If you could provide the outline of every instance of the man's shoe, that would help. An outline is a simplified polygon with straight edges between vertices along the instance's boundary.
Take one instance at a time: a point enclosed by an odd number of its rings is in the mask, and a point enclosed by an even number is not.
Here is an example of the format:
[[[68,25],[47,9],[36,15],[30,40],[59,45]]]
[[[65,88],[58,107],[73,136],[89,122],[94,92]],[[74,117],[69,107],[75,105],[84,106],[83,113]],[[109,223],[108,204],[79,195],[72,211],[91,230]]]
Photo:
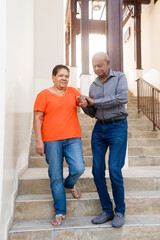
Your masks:
[[[114,213],[113,212],[109,213],[103,211],[101,214],[91,220],[92,223],[95,224],[101,224],[113,219],[114,217]]]
[[[115,214],[115,215],[112,221],[112,227],[119,228],[123,225],[124,225],[125,219],[125,215],[118,212],[116,213]]]

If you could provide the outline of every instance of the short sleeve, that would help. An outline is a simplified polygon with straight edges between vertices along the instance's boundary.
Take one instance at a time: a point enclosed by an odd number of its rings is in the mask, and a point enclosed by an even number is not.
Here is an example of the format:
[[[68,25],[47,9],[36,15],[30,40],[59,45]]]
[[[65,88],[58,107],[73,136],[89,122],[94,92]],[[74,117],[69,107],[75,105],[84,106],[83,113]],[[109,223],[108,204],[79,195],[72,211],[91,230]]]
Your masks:
[[[44,91],[43,91],[39,93],[36,98],[34,105],[34,111],[38,111],[45,112],[46,104],[46,95]]]
[[[77,96],[80,96],[80,92],[78,91],[76,91],[78,90],[72,87],[69,87],[70,90],[74,96],[74,97],[76,101],[76,105],[79,106],[79,105],[78,101]]]

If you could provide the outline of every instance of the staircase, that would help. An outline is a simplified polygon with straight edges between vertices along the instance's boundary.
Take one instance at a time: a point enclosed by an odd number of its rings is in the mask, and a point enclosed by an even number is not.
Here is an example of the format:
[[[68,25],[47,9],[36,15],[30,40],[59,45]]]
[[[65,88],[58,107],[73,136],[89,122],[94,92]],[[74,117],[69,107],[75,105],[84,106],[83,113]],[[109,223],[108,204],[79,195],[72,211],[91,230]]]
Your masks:
[[[160,132],[152,132],[152,125],[147,118],[140,114],[137,114],[136,101],[136,97],[130,96],[128,106],[128,120],[129,126],[128,139],[128,154],[129,168],[123,171],[126,196],[126,221],[124,226],[118,230],[111,227],[111,221],[101,225],[92,225],[90,219],[101,212],[101,208],[91,172],[92,156],[90,145],[91,130],[92,130],[95,120],[83,114],[78,114],[82,129],[83,150],[86,167],[84,174],[82,175],[77,184],[83,194],[80,200],[73,199],[70,193],[67,193],[67,217],[59,227],[53,227],[51,224],[51,219],[53,216],[53,205],[49,184],[47,169],[47,165],[43,157],[39,157],[35,151],[35,138],[33,134],[31,143],[29,161],[29,167],[23,175],[19,179],[18,197],[15,202],[14,221],[9,233],[9,240],[101,240],[131,240],[140,239],[147,240],[149,239],[160,240]],[[67,168],[64,162],[64,177],[67,176]],[[108,187],[111,189],[109,180],[107,180]]]

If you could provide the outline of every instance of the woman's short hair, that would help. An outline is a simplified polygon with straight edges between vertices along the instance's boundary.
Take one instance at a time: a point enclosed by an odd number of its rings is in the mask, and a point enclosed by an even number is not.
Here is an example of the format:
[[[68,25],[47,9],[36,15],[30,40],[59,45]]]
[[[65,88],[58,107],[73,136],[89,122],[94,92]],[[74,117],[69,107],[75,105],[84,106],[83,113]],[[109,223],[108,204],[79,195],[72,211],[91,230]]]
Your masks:
[[[70,73],[70,69],[65,65],[59,64],[61,65],[56,65],[52,71],[52,76],[56,76],[59,70],[62,69],[62,68],[67,70],[68,72],[69,73]]]

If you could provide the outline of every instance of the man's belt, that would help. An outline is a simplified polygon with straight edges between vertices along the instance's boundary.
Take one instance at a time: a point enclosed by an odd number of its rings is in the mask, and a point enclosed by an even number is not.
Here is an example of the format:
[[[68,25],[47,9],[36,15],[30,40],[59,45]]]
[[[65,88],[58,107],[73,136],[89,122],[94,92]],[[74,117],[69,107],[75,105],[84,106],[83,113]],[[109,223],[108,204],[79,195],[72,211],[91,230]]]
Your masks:
[[[100,122],[104,124],[108,124],[121,121],[125,119],[126,119],[127,116],[125,115],[119,115],[121,116],[117,116],[109,119],[103,120],[98,120],[96,121]]]

